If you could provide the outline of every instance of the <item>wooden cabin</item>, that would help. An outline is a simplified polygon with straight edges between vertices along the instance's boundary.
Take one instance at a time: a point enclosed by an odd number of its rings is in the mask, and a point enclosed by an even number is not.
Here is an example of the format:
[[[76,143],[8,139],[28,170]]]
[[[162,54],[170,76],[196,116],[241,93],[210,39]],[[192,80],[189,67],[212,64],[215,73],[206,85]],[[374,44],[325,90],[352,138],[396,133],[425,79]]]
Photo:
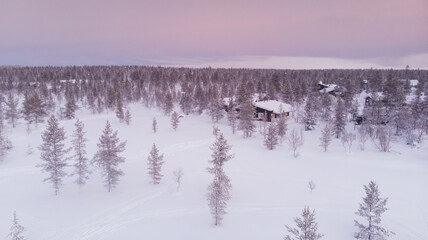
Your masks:
[[[253,103],[253,104],[255,108],[255,118],[260,121],[264,120],[268,122],[278,121],[277,120],[283,113],[286,118],[292,117],[291,116],[291,110],[293,108],[289,104],[281,102],[274,100],[268,100],[264,101],[257,101]]]

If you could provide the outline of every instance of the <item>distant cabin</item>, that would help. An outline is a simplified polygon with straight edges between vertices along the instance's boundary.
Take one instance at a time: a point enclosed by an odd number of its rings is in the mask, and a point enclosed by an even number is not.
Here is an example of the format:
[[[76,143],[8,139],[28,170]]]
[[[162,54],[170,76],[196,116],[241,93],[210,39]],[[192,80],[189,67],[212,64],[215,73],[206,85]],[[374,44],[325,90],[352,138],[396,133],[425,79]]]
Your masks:
[[[265,120],[269,122],[277,121],[279,117],[280,117],[282,113],[287,118],[291,117],[291,111],[292,107],[289,104],[281,102],[274,100],[268,100],[264,101],[257,101],[253,103],[254,107],[255,107],[256,113],[255,118],[260,121]],[[281,110],[282,108],[282,112],[281,114]]]
[[[318,84],[318,91],[321,93],[325,92],[331,95],[336,97],[338,96],[342,96],[344,91],[346,90],[342,87],[340,87],[335,84],[325,84],[320,81]]]

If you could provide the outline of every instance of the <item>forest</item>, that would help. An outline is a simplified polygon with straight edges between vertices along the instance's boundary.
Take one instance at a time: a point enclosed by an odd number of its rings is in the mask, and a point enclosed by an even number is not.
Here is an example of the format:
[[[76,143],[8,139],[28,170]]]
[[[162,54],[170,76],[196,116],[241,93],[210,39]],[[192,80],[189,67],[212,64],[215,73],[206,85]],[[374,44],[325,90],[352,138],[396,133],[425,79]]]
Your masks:
[[[88,150],[94,157],[90,159],[86,150],[87,142],[85,124],[78,117],[83,111],[93,116],[113,113],[120,124],[126,126],[139,124],[134,117],[136,105],[158,112],[169,120],[173,133],[180,131],[180,124],[190,116],[209,116],[215,141],[209,148],[212,152],[210,166],[205,170],[213,176],[206,195],[215,226],[222,224],[228,203],[231,199],[232,181],[224,167],[237,158],[224,133],[225,126],[234,134],[245,140],[260,136],[260,143],[268,152],[287,144],[295,160],[300,158],[301,148],[310,132],[319,131],[320,135],[309,141],[324,152],[337,151],[331,145],[335,140],[341,143],[346,152],[350,153],[354,142],[362,152],[369,143],[380,153],[388,154],[392,149],[392,142],[397,142],[411,149],[418,149],[428,133],[428,70],[410,69],[343,69],[307,70],[240,69],[188,68],[137,66],[99,66],[35,67],[1,66],[0,71],[0,162],[9,162],[8,153],[14,148],[13,129],[25,126],[27,134],[37,133],[41,143],[38,148],[42,162],[36,166],[49,176],[43,180],[51,185],[55,196],[60,194],[66,175],[72,175],[79,188],[84,186],[95,168],[100,171],[104,185],[109,192],[114,190],[125,173],[119,166],[128,160],[122,154],[129,144],[135,144],[135,139],[120,139],[110,118],[107,122],[95,149]],[[388,198],[381,198],[377,182],[371,181],[364,188],[366,195],[356,214],[369,220],[369,227],[357,221],[355,225],[358,229],[354,236],[358,239],[371,239],[373,235],[383,239],[394,233],[380,226],[380,215],[387,210],[385,206]],[[300,218],[295,219],[298,229],[285,225],[288,232],[284,239],[321,239],[325,235],[317,232],[318,225],[315,220],[315,211],[305,205]],[[161,153],[163,145],[153,141],[147,161],[150,184],[154,186],[159,185],[164,177],[163,164],[170,160]],[[291,114],[286,117],[281,113],[275,121],[269,122],[265,119],[258,119],[254,102],[273,100],[291,105]],[[165,119],[158,119],[147,109],[137,113],[150,118],[152,134],[156,133]],[[11,234],[18,237],[24,230],[14,213]],[[183,173],[182,168],[174,170],[173,180],[180,190]],[[67,136],[61,123],[73,119],[74,131]],[[299,238],[307,225],[311,226],[311,238]],[[308,184],[311,194],[317,185],[311,180]],[[72,174],[67,173],[64,168],[71,165],[74,169]],[[32,146],[28,145],[27,154],[32,155]],[[42,133],[38,125],[47,127]],[[71,139],[70,145],[63,141],[67,138]],[[72,158],[75,164],[68,163]],[[189,129],[199,127],[192,125]]]

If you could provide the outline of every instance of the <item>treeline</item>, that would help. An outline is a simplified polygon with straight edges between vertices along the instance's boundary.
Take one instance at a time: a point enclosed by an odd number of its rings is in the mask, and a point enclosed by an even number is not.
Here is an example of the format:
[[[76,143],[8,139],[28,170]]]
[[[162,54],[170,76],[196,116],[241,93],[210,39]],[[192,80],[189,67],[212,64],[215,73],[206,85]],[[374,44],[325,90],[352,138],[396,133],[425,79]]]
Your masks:
[[[377,136],[379,132],[390,131],[399,136],[403,136],[409,144],[421,140],[421,133],[428,131],[427,116],[428,70],[413,70],[408,68],[401,70],[382,70],[372,69],[350,70],[296,70],[250,69],[219,69],[205,68],[201,69],[134,66],[71,66],[69,67],[0,67],[0,90],[3,109],[9,111],[5,117],[14,127],[18,118],[23,117],[28,124],[43,122],[48,115],[55,114],[61,118],[72,119],[77,108],[84,107],[95,113],[100,113],[106,110],[114,110],[120,120],[126,120],[126,107],[129,103],[140,102],[149,107],[159,107],[167,116],[173,111],[174,105],[178,105],[184,114],[200,114],[206,110],[215,122],[224,117],[223,106],[225,97],[233,99],[232,105],[244,108],[255,95],[261,99],[278,100],[292,105],[295,120],[304,124],[306,130],[314,129],[321,122],[329,122],[337,127],[342,128],[343,123],[332,123],[341,114],[345,114],[343,122],[358,117],[368,126],[369,133]],[[326,84],[335,84],[338,94],[334,97],[319,90],[319,82]],[[356,97],[364,91],[370,98],[368,104],[359,107]],[[251,132],[243,126],[237,126],[232,120],[233,128],[244,129],[244,136],[251,136]],[[336,137],[343,135],[341,129],[335,129]],[[336,113],[338,104],[342,108],[344,113]],[[377,130],[378,126],[388,126],[388,130]],[[22,106],[18,107],[17,99],[22,99]],[[364,108],[363,114],[358,112],[360,108]]]

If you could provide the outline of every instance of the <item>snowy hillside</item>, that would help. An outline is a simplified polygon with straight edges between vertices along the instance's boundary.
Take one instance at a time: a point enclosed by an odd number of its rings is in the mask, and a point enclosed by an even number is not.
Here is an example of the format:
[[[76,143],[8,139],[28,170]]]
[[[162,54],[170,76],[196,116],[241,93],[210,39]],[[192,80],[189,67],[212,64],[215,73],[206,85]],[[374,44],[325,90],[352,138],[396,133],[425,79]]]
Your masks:
[[[205,115],[190,115],[183,117],[176,132],[171,127],[169,117],[163,115],[156,109],[148,109],[139,104],[129,106],[133,117],[131,124],[120,123],[113,112],[93,115],[85,110],[78,111],[76,115],[85,125],[88,155],[91,159],[97,150],[96,145],[107,120],[111,122],[113,130],[118,130],[120,141],[128,141],[123,155],[127,160],[119,166],[125,174],[112,192],[107,192],[99,172],[93,166],[91,178],[81,189],[74,183],[75,177],[71,176],[66,177],[58,196],[54,196],[50,184],[41,182],[48,175],[35,166],[41,163],[38,147],[41,143],[41,134],[45,129],[45,125],[41,124],[27,133],[26,125],[22,120],[17,128],[6,127],[5,132],[15,146],[0,165],[0,236],[8,236],[14,210],[25,229],[24,235],[29,239],[38,240],[75,239],[221,239],[226,240],[247,239],[282,239],[287,233],[284,224],[295,226],[293,219],[299,216],[305,206],[315,209],[319,232],[326,234],[323,239],[334,240],[352,239],[355,231],[354,219],[361,220],[355,214],[364,194],[363,186],[372,180],[378,183],[382,197],[388,197],[387,210],[382,217],[382,225],[397,234],[389,239],[428,240],[428,145],[426,141],[416,148],[405,145],[401,139],[394,141],[390,152],[379,152],[369,138],[365,151],[360,150],[356,141],[350,151],[346,151],[340,140],[334,139],[326,153],[320,145],[321,124],[313,131],[304,132],[304,145],[298,149],[300,156],[295,158],[286,142],[274,150],[267,150],[263,143],[263,137],[259,132],[250,138],[244,139],[240,130],[233,134],[224,117],[217,125],[232,147],[231,153],[236,156],[223,167],[232,182],[232,197],[228,204],[222,225],[214,227],[206,198],[207,188],[213,177],[207,173],[211,153],[210,146],[214,141],[211,118]],[[151,185],[147,170],[147,158],[154,142],[166,160],[161,171],[164,177],[159,185]],[[75,120],[62,120],[59,125],[65,127],[68,144],[74,128]],[[182,183],[178,191],[172,172],[180,168],[184,171]],[[157,134],[152,131],[152,117],[157,119],[159,128]],[[288,129],[304,127],[289,120]],[[311,193],[307,185],[311,179],[317,187]],[[33,150],[33,154],[27,154],[29,144]],[[69,167],[66,173],[70,173],[74,170]],[[356,131],[349,125],[347,130]]]

